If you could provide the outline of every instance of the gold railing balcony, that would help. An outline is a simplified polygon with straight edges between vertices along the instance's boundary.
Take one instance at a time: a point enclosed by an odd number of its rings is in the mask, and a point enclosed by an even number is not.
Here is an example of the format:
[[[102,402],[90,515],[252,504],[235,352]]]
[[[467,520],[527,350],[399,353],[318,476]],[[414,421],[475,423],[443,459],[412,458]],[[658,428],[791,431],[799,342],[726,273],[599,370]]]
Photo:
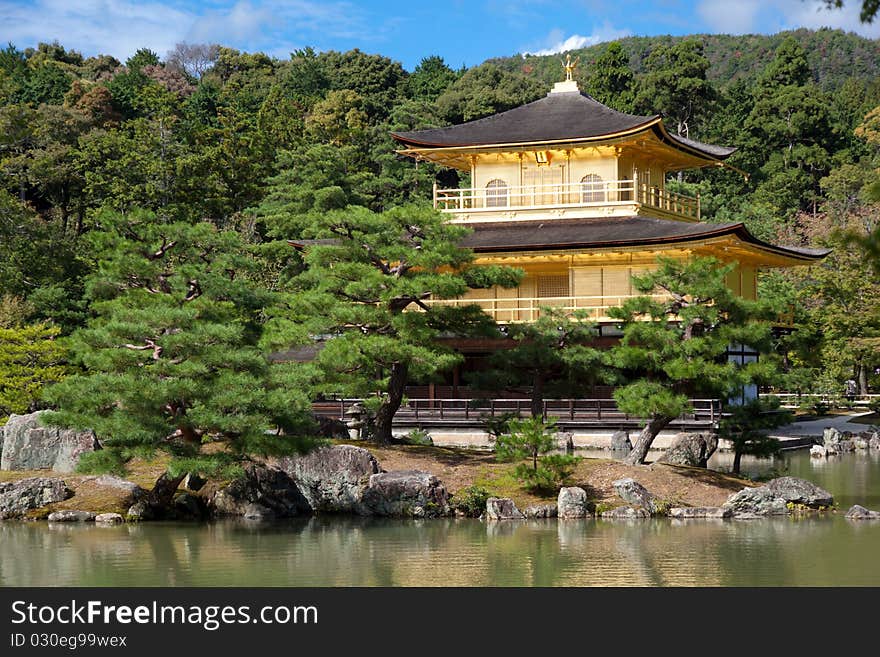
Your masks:
[[[616,296],[588,296],[542,297],[492,298],[465,298],[445,300],[426,300],[425,304],[460,306],[477,305],[499,324],[535,322],[541,316],[543,307],[552,307],[566,312],[586,311],[586,319],[598,322],[610,322],[619,321],[608,316],[608,310],[613,307],[619,307],[628,299],[645,295],[620,295]],[[660,300],[669,298],[665,295],[651,295],[655,299]]]
[[[490,186],[479,188],[441,189],[434,185],[433,196],[434,207],[447,213],[485,213],[540,209],[564,209],[573,208],[594,209],[600,213],[618,208],[622,211],[631,211],[634,205],[642,206],[678,217],[696,221],[700,221],[700,199],[668,191],[660,187],[636,184],[631,180],[612,180],[604,181],[512,186]]]

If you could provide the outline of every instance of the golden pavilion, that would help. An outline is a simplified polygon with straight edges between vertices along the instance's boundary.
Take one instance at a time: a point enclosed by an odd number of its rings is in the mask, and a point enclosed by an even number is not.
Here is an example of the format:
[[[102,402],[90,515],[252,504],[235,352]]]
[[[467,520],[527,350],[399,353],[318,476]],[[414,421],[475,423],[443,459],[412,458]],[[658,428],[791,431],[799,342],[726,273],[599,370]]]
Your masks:
[[[634,293],[630,276],[655,267],[658,255],[682,258],[710,255],[737,266],[728,279],[731,288],[746,298],[755,298],[758,269],[808,264],[822,258],[828,251],[774,245],[755,238],[742,223],[702,223],[699,200],[666,190],[667,175],[680,170],[721,165],[736,149],[703,143],[668,132],[661,116],[635,116],[611,109],[579,90],[568,63],[566,80],[556,84],[544,98],[486,118],[437,129],[392,133],[402,148],[397,152],[469,174],[471,187],[453,189],[433,188],[433,204],[453,222],[466,224],[473,229],[462,245],[475,251],[477,264],[502,264],[521,268],[527,275],[516,289],[474,290],[459,302],[478,304],[499,323],[530,321],[536,318],[540,306],[557,306],[568,310],[585,309],[600,326],[612,323],[606,311]]]

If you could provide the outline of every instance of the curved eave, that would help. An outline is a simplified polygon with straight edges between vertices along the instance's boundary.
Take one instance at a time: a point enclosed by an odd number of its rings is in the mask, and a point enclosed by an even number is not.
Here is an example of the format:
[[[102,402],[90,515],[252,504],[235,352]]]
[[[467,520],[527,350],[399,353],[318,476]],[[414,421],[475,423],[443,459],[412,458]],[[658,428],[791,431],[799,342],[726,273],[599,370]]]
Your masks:
[[[411,149],[415,150],[428,149],[432,152],[453,151],[465,150],[469,151],[511,148],[565,144],[576,144],[607,140],[630,136],[643,131],[653,126],[663,119],[659,114],[642,123],[620,131],[585,137],[571,137],[549,140],[488,143],[472,143],[464,142],[456,144],[443,144],[427,141],[422,141],[403,136],[398,133],[390,133],[394,139],[409,147],[397,152],[405,152]]]
[[[662,118],[658,115],[643,123],[621,131],[585,137],[535,141],[519,141],[491,143],[479,143],[441,144],[404,137],[397,133],[391,133],[392,137],[406,147],[395,151],[399,154],[430,160],[443,160],[445,156],[458,154],[463,156],[483,152],[566,146],[575,147],[590,144],[620,142],[650,130],[660,142],[704,164],[697,166],[728,166],[723,161],[738,149],[734,148],[717,147],[725,152],[713,153],[701,149],[696,145],[700,142],[687,143],[667,130],[663,124]]]
[[[475,254],[488,253],[513,253],[525,251],[552,251],[629,249],[643,247],[677,246],[690,245],[711,247],[717,245],[723,248],[723,243],[733,237],[739,242],[732,246],[738,250],[750,252],[767,266],[786,266],[810,264],[826,257],[832,251],[828,249],[804,249],[771,244],[758,239],[751,234],[743,223],[721,225],[715,230],[689,234],[653,237],[636,237],[617,240],[587,241],[579,242],[573,241],[562,244],[558,242],[534,243],[519,246],[515,245],[479,246],[470,247]]]

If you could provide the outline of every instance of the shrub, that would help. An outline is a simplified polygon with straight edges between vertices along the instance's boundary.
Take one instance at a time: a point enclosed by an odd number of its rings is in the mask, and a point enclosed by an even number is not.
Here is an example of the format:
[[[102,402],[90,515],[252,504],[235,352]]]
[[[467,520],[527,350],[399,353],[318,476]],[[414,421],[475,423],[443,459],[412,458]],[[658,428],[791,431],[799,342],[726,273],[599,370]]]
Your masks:
[[[403,442],[410,445],[433,446],[433,441],[429,433],[421,429],[414,428],[403,437]]]
[[[527,488],[534,491],[553,491],[572,475],[577,458],[572,456],[560,454],[547,454],[556,447],[555,435],[557,431],[555,421],[544,422],[541,418],[532,417],[521,420],[510,420],[509,433],[499,436],[496,442],[496,454],[498,459],[510,461],[529,458],[531,463],[519,463],[512,473]]]
[[[455,493],[452,500],[455,508],[469,517],[477,517],[481,515],[485,509],[488,498],[492,497],[492,493],[484,487],[479,485],[471,485]]]

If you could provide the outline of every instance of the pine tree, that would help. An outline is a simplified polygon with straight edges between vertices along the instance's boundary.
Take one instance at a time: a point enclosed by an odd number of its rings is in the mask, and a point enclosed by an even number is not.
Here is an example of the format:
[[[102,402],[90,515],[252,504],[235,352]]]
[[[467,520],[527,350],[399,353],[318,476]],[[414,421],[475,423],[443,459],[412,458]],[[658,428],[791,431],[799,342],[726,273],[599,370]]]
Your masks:
[[[675,125],[677,134],[684,137],[690,137],[690,132],[707,114],[715,98],[715,91],[706,77],[710,62],[704,55],[702,42],[693,39],[686,39],[670,45],[662,45],[654,49],[647,58],[645,64],[648,70],[642,79],[636,101],[637,108],[643,112],[660,112],[667,116],[671,124]]]
[[[512,346],[495,352],[489,359],[489,369],[475,374],[470,382],[475,388],[485,390],[526,390],[531,399],[531,412],[534,417],[542,417],[544,398],[578,395],[585,388],[608,376],[601,368],[602,352],[587,345],[595,338],[595,328],[582,314],[569,312],[556,308],[542,308],[540,316],[535,322],[509,325],[506,330]]]
[[[47,419],[56,425],[93,429],[105,448],[83,457],[82,469],[97,471],[121,471],[131,458],[165,451],[173,456],[168,472],[174,489],[185,472],[228,473],[252,456],[284,455],[305,449],[311,441],[303,437],[309,431],[310,403],[303,389],[305,373],[293,364],[271,364],[266,355],[267,332],[264,318],[275,297],[248,278],[256,266],[236,233],[218,231],[212,224],[162,224],[147,214],[101,216],[102,230],[88,234],[99,264],[87,282],[92,320],[71,336],[72,352],[86,373],[70,377],[48,390],[47,398],[60,409]]]
[[[719,435],[732,443],[734,454],[732,474],[740,474],[742,455],[749,455],[764,458],[778,454],[782,446],[779,440],[768,435],[766,431],[785,425],[793,420],[791,413],[778,411],[778,401],[775,408],[757,399],[742,405],[734,405],[729,409],[730,413],[720,422]]]
[[[494,325],[477,306],[429,304],[430,300],[459,298],[470,288],[484,288],[499,284],[509,287],[517,285],[522,273],[505,267],[472,267],[472,252],[456,246],[468,231],[463,226],[446,223],[441,215],[430,207],[409,205],[377,214],[361,207],[310,214],[302,235],[308,239],[304,257],[305,271],[294,279],[289,317],[277,317],[278,322],[326,338],[316,360],[326,377],[321,389],[325,393],[364,398],[371,413],[369,433],[379,442],[391,441],[392,419],[403,401],[405,385],[411,380],[423,380],[460,362],[462,356],[437,342],[438,337],[478,330],[495,332]]]
[[[616,390],[614,396],[620,409],[629,415],[646,419],[646,423],[625,462],[642,464],[656,436],[673,420],[690,409],[689,398],[699,395],[728,397],[742,387],[769,377],[775,371],[769,359],[743,365],[727,361],[726,353],[731,345],[743,345],[768,354],[771,347],[771,312],[762,304],[739,297],[726,285],[725,278],[735,265],[721,266],[714,258],[697,258],[688,262],[660,257],[658,269],[642,276],[633,276],[633,284],[641,294],[666,295],[666,300],[643,296],[628,299],[620,308],[611,308],[608,314],[622,321],[623,337],[608,353],[609,364],[628,372],[630,382]]]

